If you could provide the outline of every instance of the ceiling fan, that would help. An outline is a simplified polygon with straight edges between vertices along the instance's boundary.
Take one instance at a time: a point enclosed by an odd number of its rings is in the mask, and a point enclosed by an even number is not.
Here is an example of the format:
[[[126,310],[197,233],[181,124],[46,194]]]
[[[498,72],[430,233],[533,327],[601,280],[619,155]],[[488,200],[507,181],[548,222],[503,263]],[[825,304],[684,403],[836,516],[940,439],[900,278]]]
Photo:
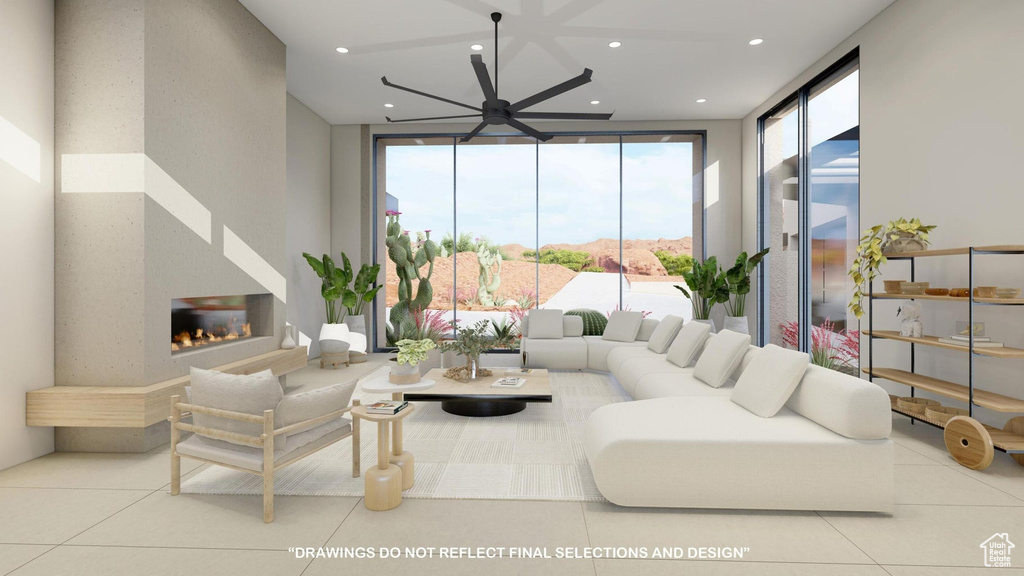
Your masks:
[[[481,117],[482,122],[462,138],[460,142],[468,142],[488,125],[507,125],[542,141],[550,140],[552,136],[523,123],[520,119],[600,120],[611,119],[612,113],[592,113],[530,112],[525,109],[583,85],[591,81],[592,70],[586,67],[582,74],[517,102],[513,103],[498,98],[498,79],[497,62],[498,24],[502,16],[501,12],[495,12],[490,15],[495,27],[495,70],[493,86],[481,55],[477,54],[471,55],[471,61],[485,98],[481,106],[477,107],[389,82],[386,76],[381,78],[383,85],[473,110],[474,114],[419,118],[396,120],[386,117],[389,123]]]

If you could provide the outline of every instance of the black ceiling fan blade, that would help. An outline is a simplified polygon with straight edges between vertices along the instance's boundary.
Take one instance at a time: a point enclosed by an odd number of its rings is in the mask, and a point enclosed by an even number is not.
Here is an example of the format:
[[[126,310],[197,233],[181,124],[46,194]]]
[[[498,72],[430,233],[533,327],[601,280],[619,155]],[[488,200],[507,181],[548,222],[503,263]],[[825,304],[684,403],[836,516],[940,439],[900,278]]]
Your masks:
[[[426,117],[394,120],[386,115],[386,119],[388,123],[396,123],[411,122],[435,120],[454,119],[466,118],[481,117],[480,113],[475,114],[458,115],[435,117]]]
[[[476,111],[480,111],[479,107],[473,106],[466,104],[442,97],[434,95],[410,88],[389,82],[385,75],[381,79],[384,85],[390,87],[398,89],[451,104],[470,109]]]
[[[526,111],[514,113],[514,117],[522,119],[553,119],[576,120],[609,120],[613,113],[574,113],[552,112],[529,112]]]
[[[509,118],[506,122],[509,126],[517,129],[541,141],[546,141],[551,140],[552,136],[535,129],[513,118]]]
[[[485,64],[482,59],[482,56],[478,54],[472,54],[471,60],[474,70],[488,106],[498,108],[497,95],[493,86]]]
[[[526,98],[509,106],[508,111],[514,113],[554,97],[588,83],[591,81],[592,69],[586,68],[582,74],[578,76]]]
[[[487,126],[487,122],[482,122],[470,132],[464,136],[461,140],[462,143],[467,142],[475,136]]]

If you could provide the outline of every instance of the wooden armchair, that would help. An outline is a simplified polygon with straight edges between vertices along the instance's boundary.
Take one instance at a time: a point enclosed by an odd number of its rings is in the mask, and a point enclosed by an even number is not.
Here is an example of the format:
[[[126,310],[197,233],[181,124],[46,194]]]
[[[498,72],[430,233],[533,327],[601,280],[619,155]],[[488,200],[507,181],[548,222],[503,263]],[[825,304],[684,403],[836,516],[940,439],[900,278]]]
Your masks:
[[[343,417],[352,409],[347,405],[355,383],[334,386],[285,397],[280,402],[276,410],[264,410],[263,416],[180,402],[180,396],[172,396],[171,422],[171,496],[180,494],[180,458],[184,457],[262,476],[264,523],[272,523],[274,512],[274,476],[275,472],[346,437],[352,436],[352,455],[353,477],[360,476],[360,440],[358,423]],[[259,436],[213,427],[182,422],[182,417],[188,414],[219,418],[263,427]],[[182,442],[181,431],[192,432],[192,436]],[[275,411],[279,419],[275,428]],[[352,406],[360,405],[356,399]]]

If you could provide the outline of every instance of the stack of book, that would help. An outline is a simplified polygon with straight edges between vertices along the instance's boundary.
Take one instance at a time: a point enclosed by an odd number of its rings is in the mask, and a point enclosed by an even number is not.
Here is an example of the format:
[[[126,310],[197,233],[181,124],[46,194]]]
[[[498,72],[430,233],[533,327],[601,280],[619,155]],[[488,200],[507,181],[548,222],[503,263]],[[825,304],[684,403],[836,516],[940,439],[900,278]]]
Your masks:
[[[970,335],[953,334],[947,338],[939,338],[938,341],[942,343],[968,347],[970,346]],[[1004,343],[992,341],[991,338],[982,336],[974,336],[974,348],[1002,348]]]
[[[501,388],[521,388],[526,381],[526,378],[516,377],[505,377],[495,381],[492,385],[492,387]]]
[[[366,406],[366,412],[369,414],[393,415],[398,413],[408,407],[408,402],[404,401],[380,401]]]

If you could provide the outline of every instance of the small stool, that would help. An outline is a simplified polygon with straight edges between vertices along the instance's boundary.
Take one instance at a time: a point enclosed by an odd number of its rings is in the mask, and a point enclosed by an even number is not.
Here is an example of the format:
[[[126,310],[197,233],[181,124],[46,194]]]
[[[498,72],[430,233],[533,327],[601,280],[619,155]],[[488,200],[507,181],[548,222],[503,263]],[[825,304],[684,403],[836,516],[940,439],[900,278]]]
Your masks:
[[[402,450],[402,432],[401,421],[416,408],[411,403],[402,411],[393,415],[367,413],[365,405],[352,407],[353,427],[359,426],[361,418],[378,423],[378,460],[376,466],[366,471],[364,481],[364,504],[367,509],[375,511],[386,511],[398,507],[402,501],[402,491],[412,487],[414,481],[413,460],[412,454]],[[394,456],[399,456],[401,466],[391,462],[391,444],[389,440],[389,426],[394,423]]]

